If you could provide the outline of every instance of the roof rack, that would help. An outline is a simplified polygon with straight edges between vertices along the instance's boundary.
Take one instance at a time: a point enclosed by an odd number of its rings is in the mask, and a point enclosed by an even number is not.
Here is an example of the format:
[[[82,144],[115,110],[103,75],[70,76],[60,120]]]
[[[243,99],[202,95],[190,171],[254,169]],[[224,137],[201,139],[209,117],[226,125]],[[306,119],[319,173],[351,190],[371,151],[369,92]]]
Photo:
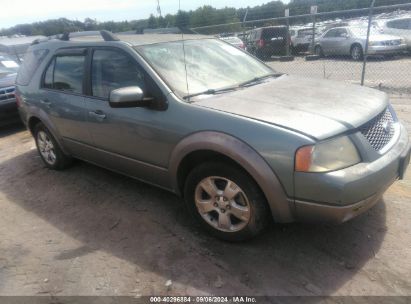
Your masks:
[[[103,30],[99,31],[92,31],[78,32],[72,33],[66,32],[62,34],[59,38],[60,40],[65,41],[69,41],[71,36],[72,37],[88,36],[92,36],[101,35],[105,42],[106,41],[121,41],[111,32],[106,30]]]

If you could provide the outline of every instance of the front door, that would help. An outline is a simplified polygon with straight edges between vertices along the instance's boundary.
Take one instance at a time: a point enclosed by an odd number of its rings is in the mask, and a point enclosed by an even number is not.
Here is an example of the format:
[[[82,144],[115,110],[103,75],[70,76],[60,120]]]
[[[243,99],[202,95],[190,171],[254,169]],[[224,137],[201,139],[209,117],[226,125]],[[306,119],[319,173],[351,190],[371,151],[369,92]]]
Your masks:
[[[163,184],[156,178],[161,178],[161,172],[165,173],[166,169],[169,150],[165,134],[170,131],[166,129],[164,122],[168,111],[160,111],[144,107],[128,108],[111,108],[109,102],[110,92],[115,89],[132,86],[139,86],[147,97],[153,97],[159,100],[165,98],[153,82],[131,55],[117,48],[94,48],[90,68],[90,96],[86,98],[88,127],[91,133],[96,153],[95,161],[106,167],[159,184]]]

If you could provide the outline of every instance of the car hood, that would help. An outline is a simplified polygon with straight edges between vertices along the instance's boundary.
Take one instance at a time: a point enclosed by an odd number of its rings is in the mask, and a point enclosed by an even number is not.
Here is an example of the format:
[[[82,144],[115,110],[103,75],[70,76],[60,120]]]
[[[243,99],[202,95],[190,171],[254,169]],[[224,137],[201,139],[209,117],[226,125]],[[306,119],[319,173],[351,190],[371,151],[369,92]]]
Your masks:
[[[301,133],[319,140],[327,138],[343,132],[357,128],[382,112],[388,105],[388,98],[386,94],[380,91],[355,85],[351,85],[340,82],[310,79],[293,76],[284,75],[278,78],[268,80],[263,83],[232,92],[218,95],[203,95],[194,100],[196,105],[230,113],[276,125]]]
[[[13,86],[15,85],[16,75],[18,74],[14,73],[10,73],[2,74],[0,72],[0,88],[9,87],[9,86]]]

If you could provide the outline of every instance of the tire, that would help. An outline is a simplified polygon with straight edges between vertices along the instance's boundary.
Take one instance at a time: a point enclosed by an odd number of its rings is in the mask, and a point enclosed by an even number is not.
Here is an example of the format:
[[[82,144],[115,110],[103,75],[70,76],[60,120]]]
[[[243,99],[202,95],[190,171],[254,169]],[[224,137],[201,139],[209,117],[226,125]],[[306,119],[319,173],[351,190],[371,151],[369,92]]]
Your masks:
[[[38,152],[45,165],[49,168],[55,170],[60,170],[64,169],[68,167],[72,164],[72,158],[64,154],[57,142],[49,130],[45,126],[43,123],[38,123],[34,128],[34,132],[33,132]]]
[[[320,45],[316,45],[318,46],[315,46],[314,51],[315,55],[319,56],[320,58],[324,57],[324,53],[321,46]]]
[[[352,59],[355,61],[359,61],[363,59],[363,50],[361,45],[357,44],[356,44],[351,47],[351,49],[350,54]]]
[[[253,238],[263,232],[270,222],[270,212],[264,195],[254,180],[243,170],[235,166],[219,162],[207,162],[196,167],[190,172],[186,180],[184,191],[184,196],[187,207],[200,226],[217,238],[228,241],[241,241]]]

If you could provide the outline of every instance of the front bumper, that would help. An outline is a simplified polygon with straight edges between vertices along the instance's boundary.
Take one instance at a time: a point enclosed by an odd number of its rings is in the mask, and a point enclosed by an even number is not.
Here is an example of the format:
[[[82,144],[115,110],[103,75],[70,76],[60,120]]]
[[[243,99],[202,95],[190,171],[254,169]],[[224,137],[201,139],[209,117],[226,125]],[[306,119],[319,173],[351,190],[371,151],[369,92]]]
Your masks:
[[[407,45],[405,44],[400,44],[402,45],[386,46],[369,46],[368,53],[370,55],[382,55],[386,54],[388,55],[399,54],[403,53],[407,51]]]
[[[295,192],[297,197],[294,201],[294,216],[296,220],[303,221],[316,221],[340,223],[348,220],[362,213],[370,208],[379,201],[383,194],[394,181],[399,178],[403,178],[410,159],[410,146],[408,142],[408,135],[404,127],[400,125],[400,135],[397,141],[389,151],[374,161],[369,163],[364,162],[348,168],[328,173],[295,173]]]

